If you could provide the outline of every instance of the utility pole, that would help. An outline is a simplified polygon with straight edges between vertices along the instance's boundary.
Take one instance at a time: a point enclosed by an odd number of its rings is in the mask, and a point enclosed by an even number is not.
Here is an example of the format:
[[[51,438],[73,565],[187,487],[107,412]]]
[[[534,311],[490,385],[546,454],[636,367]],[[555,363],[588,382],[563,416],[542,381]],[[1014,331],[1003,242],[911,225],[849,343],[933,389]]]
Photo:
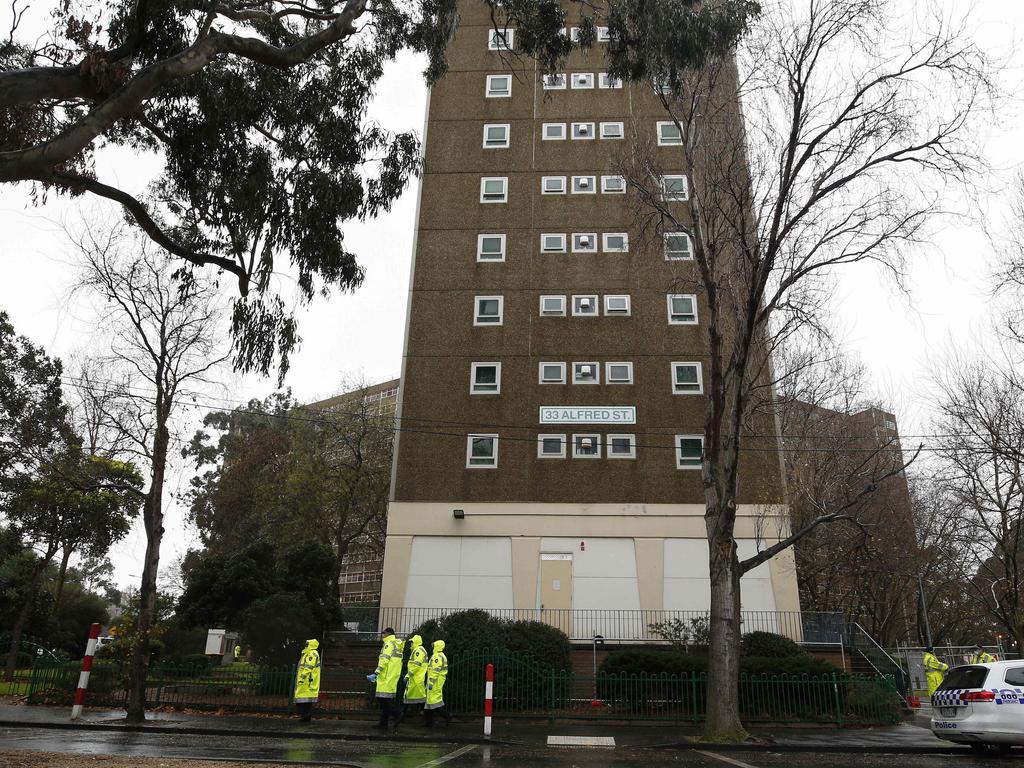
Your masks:
[[[928,648],[932,645],[932,639],[924,590],[922,576],[917,573],[917,578],[919,589],[919,601],[921,614],[923,618],[925,633],[925,643]]]

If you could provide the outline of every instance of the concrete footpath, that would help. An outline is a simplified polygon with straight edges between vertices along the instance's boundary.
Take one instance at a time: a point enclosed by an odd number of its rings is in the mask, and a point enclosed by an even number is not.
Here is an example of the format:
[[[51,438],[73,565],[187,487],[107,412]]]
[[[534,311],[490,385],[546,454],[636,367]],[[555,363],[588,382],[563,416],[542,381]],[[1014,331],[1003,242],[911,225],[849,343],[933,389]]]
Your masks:
[[[836,729],[795,725],[754,726],[749,729],[755,740],[740,745],[699,743],[699,729],[690,725],[670,724],[610,726],[606,723],[556,723],[495,720],[492,739],[482,737],[482,718],[461,718],[447,728],[442,725],[427,730],[413,720],[404,723],[397,734],[385,733],[366,720],[323,718],[307,723],[281,716],[219,715],[163,711],[150,713],[144,726],[126,725],[123,710],[88,709],[79,721],[71,722],[69,708],[0,704],[0,727],[117,731],[227,737],[294,738],[334,740],[475,744],[546,746],[549,736],[614,736],[616,746],[637,748],[742,750],[751,751],[842,753],[931,754],[967,750],[934,737],[919,716],[917,721],[890,727]]]

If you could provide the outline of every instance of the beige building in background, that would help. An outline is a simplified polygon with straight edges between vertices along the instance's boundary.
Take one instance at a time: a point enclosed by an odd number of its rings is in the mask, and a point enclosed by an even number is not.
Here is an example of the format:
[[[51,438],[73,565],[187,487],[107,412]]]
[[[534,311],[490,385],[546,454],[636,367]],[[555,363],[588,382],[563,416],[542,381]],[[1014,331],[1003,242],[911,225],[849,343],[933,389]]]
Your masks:
[[[381,600],[383,608],[516,610],[555,622],[577,638],[620,633],[598,612],[633,611],[641,626],[660,619],[638,611],[706,611],[710,604],[700,465],[707,345],[688,236],[682,231],[647,240],[634,228],[619,164],[635,137],[650,143],[673,172],[663,178],[665,193],[683,201],[688,190],[677,137],[651,89],[611,81],[604,72],[604,41],[569,58],[563,74],[544,80],[531,61],[504,56],[485,5],[467,1],[450,52],[450,72],[430,93],[399,409],[399,421]],[[786,511],[776,436],[744,456],[740,473],[739,554],[745,556],[768,544],[756,532],[784,530]],[[761,628],[772,629],[776,611],[800,611],[792,556],[788,552],[743,577],[743,610],[767,612]],[[772,419],[755,424],[761,435],[776,435]]]

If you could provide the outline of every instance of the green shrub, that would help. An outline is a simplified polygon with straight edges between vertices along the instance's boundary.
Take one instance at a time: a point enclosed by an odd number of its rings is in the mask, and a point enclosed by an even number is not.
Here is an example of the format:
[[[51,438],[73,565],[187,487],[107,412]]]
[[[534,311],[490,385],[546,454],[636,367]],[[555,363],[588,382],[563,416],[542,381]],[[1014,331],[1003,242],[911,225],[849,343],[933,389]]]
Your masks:
[[[680,655],[669,651],[653,650],[628,650],[626,651],[614,651],[608,654],[600,665],[599,672],[604,674],[651,675],[677,675],[707,672],[707,657],[695,655]]]
[[[189,654],[182,656],[173,663],[175,667],[184,670],[190,668],[198,673],[207,671],[213,667],[214,663],[214,658],[208,655],[195,653],[197,654]]]
[[[826,661],[807,653],[797,657],[782,658],[768,657],[741,657],[740,664],[740,670],[742,674],[755,675],[779,675],[816,677],[827,676],[841,672],[838,668]]]
[[[741,635],[741,656],[755,657],[784,658],[798,657],[807,655],[793,640],[785,636],[773,633],[761,631],[755,631]]]
[[[900,721],[903,703],[897,692],[892,688],[874,680],[849,680],[843,687],[844,695],[844,716],[850,720],[863,720],[869,722],[886,721],[896,723]]]

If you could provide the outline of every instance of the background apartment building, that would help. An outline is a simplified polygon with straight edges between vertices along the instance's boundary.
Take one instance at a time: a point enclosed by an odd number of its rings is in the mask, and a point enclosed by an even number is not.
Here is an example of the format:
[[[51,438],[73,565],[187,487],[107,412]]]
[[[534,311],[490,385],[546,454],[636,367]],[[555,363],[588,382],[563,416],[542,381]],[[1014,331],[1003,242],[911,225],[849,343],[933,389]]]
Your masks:
[[[664,195],[683,204],[688,190],[677,134],[650,88],[614,82],[604,72],[605,33],[589,53],[573,53],[561,74],[543,78],[532,61],[509,56],[502,46],[515,43],[515,29],[500,40],[484,5],[467,1],[450,53],[450,72],[430,93],[399,415],[400,426],[389,514],[381,605],[387,607],[508,609],[575,612],[621,610],[707,610],[710,598],[701,472],[706,344],[687,233],[673,231],[645,241],[633,228],[626,185],[616,169],[634,140],[649,141],[669,171],[662,179]],[[757,550],[757,531],[776,532],[785,525],[784,486],[775,436],[743,457],[740,475],[740,555]],[[743,577],[743,609],[769,612],[799,610],[792,556],[784,554]],[[573,636],[588,637],[602,625],[558,620]],[[758,428],[775,435],[774,422],[765,418]]]

